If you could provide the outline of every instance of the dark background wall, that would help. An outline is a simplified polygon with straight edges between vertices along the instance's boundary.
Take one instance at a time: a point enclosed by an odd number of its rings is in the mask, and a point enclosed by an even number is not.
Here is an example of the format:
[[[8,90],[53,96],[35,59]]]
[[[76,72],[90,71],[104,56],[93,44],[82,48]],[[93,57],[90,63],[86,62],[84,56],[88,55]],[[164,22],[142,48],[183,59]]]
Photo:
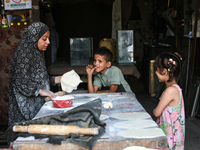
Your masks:
[[[55,21],[55,27],[59,35],[60,42],[59,43],[58,56],[63,58],[63,56],[66,61],[70,61],[70,52],[69,39],[72,38],[92,37],[93,39],[93,46],[96,50],[99,46],[99,41],[104,38],[111,38],[112,24],[112,5],[108,6],[94,1],[91,2],[80,3],[74,4],[57,4],[53,5],[52,10],[52,14]]]

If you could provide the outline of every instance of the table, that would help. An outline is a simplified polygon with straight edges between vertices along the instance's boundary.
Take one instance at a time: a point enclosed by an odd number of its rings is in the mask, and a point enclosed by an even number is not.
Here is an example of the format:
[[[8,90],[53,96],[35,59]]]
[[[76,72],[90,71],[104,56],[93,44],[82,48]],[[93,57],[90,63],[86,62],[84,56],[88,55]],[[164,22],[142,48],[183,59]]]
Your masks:
[[[167,150],[167,138],[163,132],[161,135],[150,138],[129,138],[123,137],[118,135],[118,133],[126,129],[117,128],[114,124],[124,121],[124,120],[113,118],[113,114],[120,113],[131,113],[143,112],[148,114],[142,106],[134,96],[133,94],[129,93],[105,93],[99,94],[95,93],[95,94],[84,93],[82,94],[71,94],[74,98],[72,107],[68,108],[57,108],[53,107],[52,101],[45,103],[34,119],[50,115],[61,113],[69,110],[75,107],[93,100],[100,98],[102,101],[103,105],[108,102],[110,102],[113,104],[113,108],[105,109],[107,108],[102,107],[102,116],[107,116],[107,118],[102,120],[107,124],[106,129],[106,133],[101,137],[97,141],[93,147],[93,150],[103,149],[112,150],[124,149],[124,148],[132,146],[140,146],[165,150]],[[13,143],[13,149],[27,149],[31,150],[40,149],[46,149],[50,150],[61,149],[80,149],[85,150],[86,148],[73,144],[68,141],[62,141],[62,145],[53,145],[48,143],[44,140],[17,140]],[[162,131],[154,121],[155,125],[150,128],[155,128]],[[153,121],[150,115],[144,120],[149,120]]]

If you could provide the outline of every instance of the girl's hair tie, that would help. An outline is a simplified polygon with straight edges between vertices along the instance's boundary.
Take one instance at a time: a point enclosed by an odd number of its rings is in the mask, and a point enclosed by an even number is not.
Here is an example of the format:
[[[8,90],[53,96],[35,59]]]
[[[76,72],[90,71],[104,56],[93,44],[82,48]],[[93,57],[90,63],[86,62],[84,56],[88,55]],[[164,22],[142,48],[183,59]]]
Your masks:
[[[168,64],[173,63],[171,64],[176,65],[176,63],[171,57],[168,62]]]
[[[170,71],[169,67],[168,69],[167,69],[169,73]]]

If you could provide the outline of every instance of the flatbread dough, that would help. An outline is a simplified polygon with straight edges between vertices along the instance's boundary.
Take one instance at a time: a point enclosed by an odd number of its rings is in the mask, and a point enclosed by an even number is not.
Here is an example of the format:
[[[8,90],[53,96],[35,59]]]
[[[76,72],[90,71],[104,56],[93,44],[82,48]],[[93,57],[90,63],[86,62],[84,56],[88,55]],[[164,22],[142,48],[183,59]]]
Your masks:
[[[109,116],[101,114],[100,119],[100,120],[104,120],[108,118],[109,118]]]
[[[138,129],[152,127],[157,127],[157,124],[152,120],[148,120],[140,119],[142,120],[133,121],[135,120],[128,121],[124,121],[115,123],[113,126],[117,128],[126,129]]]
[[[132,146],[128,147],[122,150],[155,150],[157,149],[153,149],[140,146]]]
[[[140,119],[151,118],[151,116],[146,112],[133,112],[129,113],[118,113],[110,115],[110,117],[123,120],[139,120]]]
[[[154,138],[158,137],[165,136],[164,131],[163,133],[162,129],[158,128],[148,128],[144,129],[131,129],[119,132],[118,135],[123,137],[126,138],[140,138],[138,139],[145,138]]]
[[[62,90],[68,92],[66,93],[71,93],[72,91],[77,89],[77,86],[83,81],[79,78],[81,77],[73,70],[72,70],[68,72],[66,72],[63,76],[62,74],[61,81],[61,86]]]

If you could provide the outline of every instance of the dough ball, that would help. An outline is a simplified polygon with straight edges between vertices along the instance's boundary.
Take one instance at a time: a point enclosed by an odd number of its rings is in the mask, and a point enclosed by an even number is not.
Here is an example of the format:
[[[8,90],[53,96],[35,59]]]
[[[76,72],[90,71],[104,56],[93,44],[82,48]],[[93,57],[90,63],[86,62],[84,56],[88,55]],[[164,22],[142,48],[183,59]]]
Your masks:
[[[113,108],[113,106],[112,102],[107,102],[102,106],[107,109],[109,108]]]

